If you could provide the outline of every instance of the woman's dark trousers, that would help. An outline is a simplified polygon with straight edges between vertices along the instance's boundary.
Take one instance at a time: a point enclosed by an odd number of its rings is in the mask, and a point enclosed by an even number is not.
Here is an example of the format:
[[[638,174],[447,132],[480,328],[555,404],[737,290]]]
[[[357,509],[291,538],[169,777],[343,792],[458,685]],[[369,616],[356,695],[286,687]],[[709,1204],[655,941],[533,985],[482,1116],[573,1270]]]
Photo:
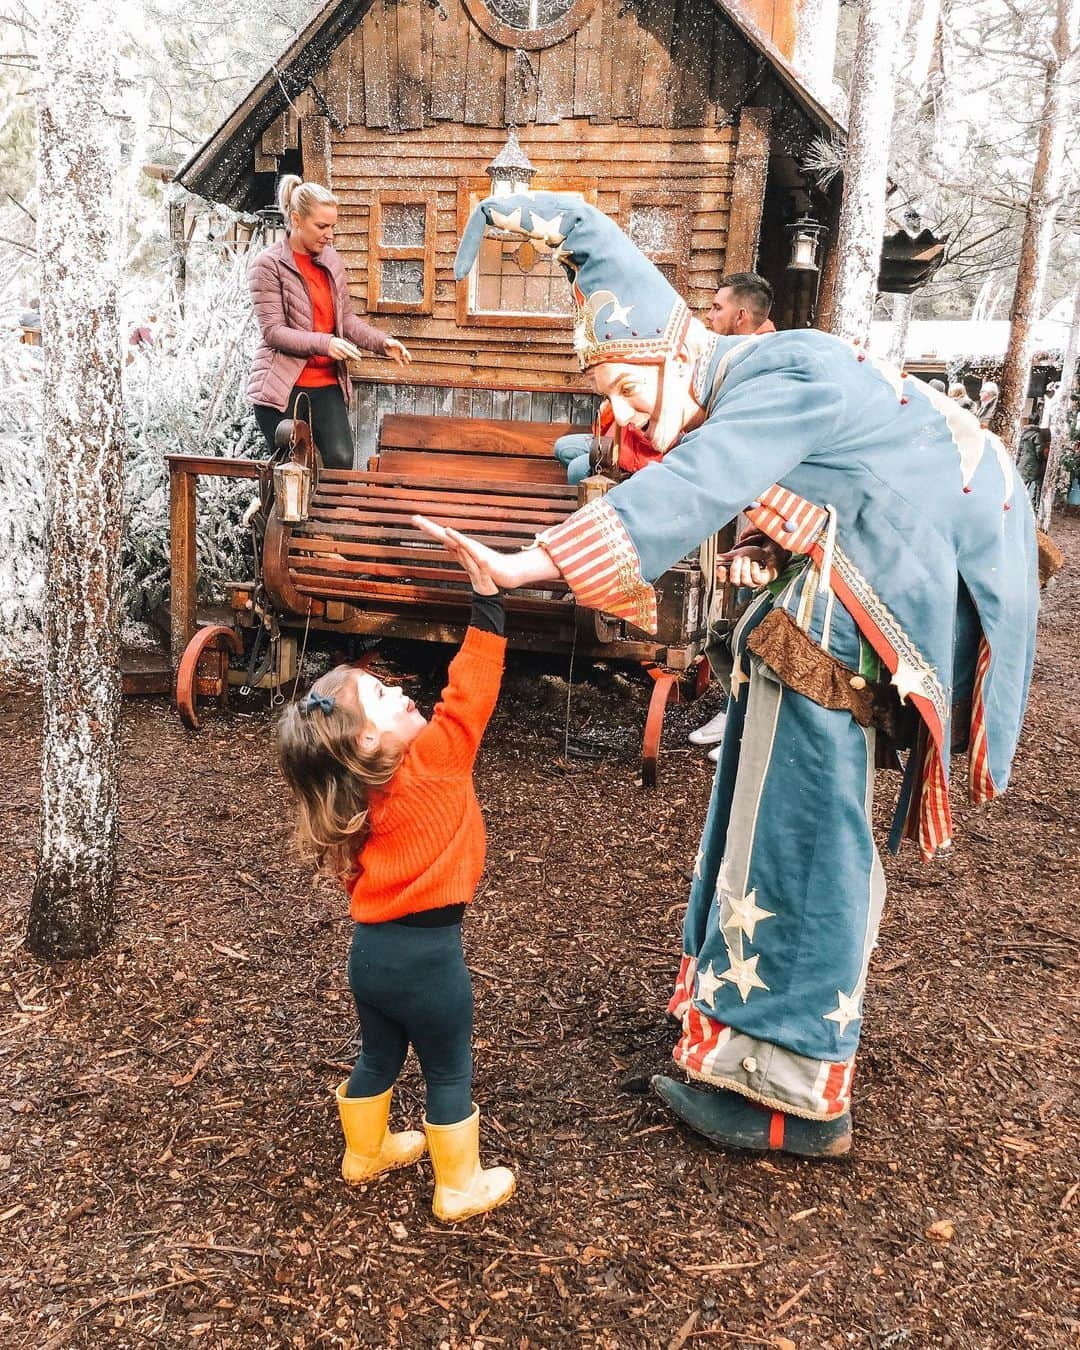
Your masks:
[[[310,398],[313,435],[325,467],[337,469],[352,469],[354,461],[354,438],[344,397],[340,385],[309,388],[294,386],[285,411],[263,405],[254,405],[255,417],[270,450],[274,449],[275,435],[279,421],[294,416],[295,403],[298,395],[303,394]]]

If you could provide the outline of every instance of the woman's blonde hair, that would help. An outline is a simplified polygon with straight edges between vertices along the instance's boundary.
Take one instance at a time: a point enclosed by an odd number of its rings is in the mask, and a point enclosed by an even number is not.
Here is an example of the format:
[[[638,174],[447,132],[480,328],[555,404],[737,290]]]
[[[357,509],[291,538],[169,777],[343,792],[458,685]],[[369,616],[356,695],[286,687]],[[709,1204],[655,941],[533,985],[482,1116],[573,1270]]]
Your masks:
[[[341,664],[316,681],[305,698],[287,707],[278,724],[279,763],[297,802],[296,840],[302,852],[314,858],[320,871],[347,882],[358,874],[358,855],[367,831],[370,792],[387,784],[399,766],[403,752],[400,746],[385,748],[378,742],[373,750],[362,749],[361,736],[370,725],[357,698],[354,669]]]
[[[278,205],[288,227],[293,212],[302,218],[309,216],[318,205],[337,204],[337,199],[329,189],[316,182],[304,182],[298,175],[283,175],[279,182],[277,192]]]

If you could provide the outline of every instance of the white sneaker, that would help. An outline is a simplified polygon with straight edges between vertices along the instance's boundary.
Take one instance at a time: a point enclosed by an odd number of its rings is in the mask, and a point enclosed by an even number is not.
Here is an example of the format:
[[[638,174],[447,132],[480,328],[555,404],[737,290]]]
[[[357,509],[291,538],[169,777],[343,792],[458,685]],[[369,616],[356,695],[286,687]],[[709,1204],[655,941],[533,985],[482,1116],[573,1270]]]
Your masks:
[[[708,759],[714,763],[717,763],[720,757],[722,747],[719,745],[715,745],[708,753]]]
[[[726,711],[721,711],[710,720],[702,726],[689,733],[688,739],[691,744],[698,746],[710,746],[719,744],[723,737],[726,718]]]

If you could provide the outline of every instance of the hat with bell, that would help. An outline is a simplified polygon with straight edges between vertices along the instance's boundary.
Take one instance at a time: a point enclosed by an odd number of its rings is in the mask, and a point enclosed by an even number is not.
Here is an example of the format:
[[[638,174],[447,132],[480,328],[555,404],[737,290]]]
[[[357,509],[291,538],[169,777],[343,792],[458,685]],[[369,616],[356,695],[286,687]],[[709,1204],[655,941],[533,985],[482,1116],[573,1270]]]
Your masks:
[[[550,247],[553,256],[564,268],[572,284],[575,299],[574,346],[583,371],[603,362],[661,364],[684,343],[691,321],[689,309],[665,277],[609,217],[575,195],[541,192],[484,199],[472,212],[459,246],[455,262],[455,275],[459,281],[468,275],[475,261],[487,226]]]

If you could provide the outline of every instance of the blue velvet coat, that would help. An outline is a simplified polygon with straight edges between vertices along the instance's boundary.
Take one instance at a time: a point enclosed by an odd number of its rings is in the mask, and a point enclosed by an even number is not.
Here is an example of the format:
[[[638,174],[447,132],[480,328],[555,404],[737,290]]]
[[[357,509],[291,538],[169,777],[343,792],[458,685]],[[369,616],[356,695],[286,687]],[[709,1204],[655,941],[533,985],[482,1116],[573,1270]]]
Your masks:
[[[953,698],[973,698],[973,756],[981,754],[982,791],[972,784],[976,800],[988,799],[1006,786],[1018,741],[1034,657],[1038,588],[1034,518],[1019,475],[999,439],[980,428],[974,416],[927,385],[878,363],[844,341],[814,330],[795,330],[752,338],[719,338],[696,372],[695,392],[708,413],[704,424],[684,434],[659,464],[649,466],[612,490],[603,500],[615,512],[636,550],[644,580],[651,581],[742,511],[779,542],[820,558],[826,506],[835,519],[835,546],[831,554],[833,588],[891,671],[898,691],[918,708],[938,755],[937,773],[947,784]]]

